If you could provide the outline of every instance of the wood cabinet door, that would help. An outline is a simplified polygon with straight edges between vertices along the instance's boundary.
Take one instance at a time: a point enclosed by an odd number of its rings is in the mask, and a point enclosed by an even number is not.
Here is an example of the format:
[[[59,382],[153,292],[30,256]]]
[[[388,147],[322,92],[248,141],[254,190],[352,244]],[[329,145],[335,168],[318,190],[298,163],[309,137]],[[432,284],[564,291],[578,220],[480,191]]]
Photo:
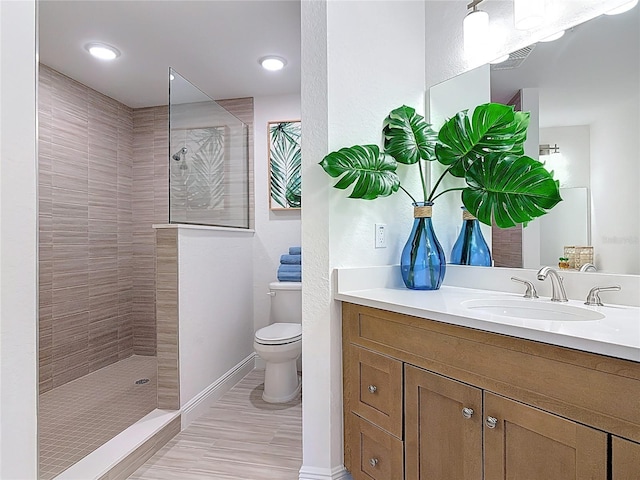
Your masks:
[[[350,468],[350,472],[354,480],[404,480],[403,457],[403,442],[392,435],[352,413],[347,417],[348,425],[355,440],[353,444],[353,456]]]
[[[407,480],[482,480],[482,395],[481,390],[463,383],[405,364],[405,468]],[[465,408],[472,410],[463,412]]]
[[[612,480],[640,480],[640,444],[636,443],[613,436],[612,440]]]
[[[607,480],[607,434],[543,411],[488,392],[484,392],[484,446],[485,480]],[[497,420],[494,427],[490,428],[491,422],[487,422],[489,416]]]
[[[349,371],[345,378],[345,394],[349,395],[348,404],[353,412],[397,437],[402,440],[403,427],[402,422],[403,415],[402,388],[402,362],[366,349],[351,345],[349,349]]]

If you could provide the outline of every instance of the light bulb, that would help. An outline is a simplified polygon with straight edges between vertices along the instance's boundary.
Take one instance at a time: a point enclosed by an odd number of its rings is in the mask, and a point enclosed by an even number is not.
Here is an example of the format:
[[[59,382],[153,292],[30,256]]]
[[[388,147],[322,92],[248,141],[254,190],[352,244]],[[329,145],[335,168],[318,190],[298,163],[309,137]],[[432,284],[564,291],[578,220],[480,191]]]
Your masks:
[[[287,63],[285,59],[281,57],[273,56],[268,56],[260,59],[259,62],[263,68],[267,70],[274,71],[281,70]]]
[[[464,50],[465,54],[468,58],[473,58],[485,53],[488,41],[489,19],[488,13],[480,10],[474,10],[467,15],[463,21]]]
[[[96,58],[103,60],[112,60],[120,56],[120,52],[114,47],[105,44],[99,43],[90,43],[84,46],[90,54]]]

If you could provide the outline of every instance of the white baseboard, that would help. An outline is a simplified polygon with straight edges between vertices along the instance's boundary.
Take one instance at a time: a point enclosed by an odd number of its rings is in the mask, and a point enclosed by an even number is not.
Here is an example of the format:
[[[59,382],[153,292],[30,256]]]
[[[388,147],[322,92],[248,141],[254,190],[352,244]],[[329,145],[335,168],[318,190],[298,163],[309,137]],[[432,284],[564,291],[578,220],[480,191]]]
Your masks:
[[[228,371],[197,395],[181,408],[181,426],[183,430],[195,420],[202,415],[220,398],[245,376],[254,369],[256,353],[252,353]]]
[[[303,465],[299,472],[299,480],[352,480],[352,477],[343,465],[331,469],[327,468],[307,467]]]

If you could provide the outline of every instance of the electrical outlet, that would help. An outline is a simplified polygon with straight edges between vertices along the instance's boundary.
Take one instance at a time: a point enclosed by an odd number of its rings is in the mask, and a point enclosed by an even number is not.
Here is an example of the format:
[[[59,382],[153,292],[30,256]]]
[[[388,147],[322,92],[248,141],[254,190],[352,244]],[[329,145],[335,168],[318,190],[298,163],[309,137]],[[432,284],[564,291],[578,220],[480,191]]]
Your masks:
[[[387,246],[386,230],[387,224],[375,223],[375,248],[386,248]]]

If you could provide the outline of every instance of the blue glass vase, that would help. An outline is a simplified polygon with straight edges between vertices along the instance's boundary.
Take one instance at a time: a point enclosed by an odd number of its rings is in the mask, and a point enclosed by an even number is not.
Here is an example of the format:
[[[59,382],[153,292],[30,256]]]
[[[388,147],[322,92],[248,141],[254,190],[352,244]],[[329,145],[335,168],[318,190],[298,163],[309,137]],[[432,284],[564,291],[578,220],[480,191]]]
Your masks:
[[[492,265],[490,250],[481,232],[479,221],[464,208],[463,206],[463,219],[461,231],[453,247],[451,254],[450,263],[462,265],[489,266]]]
[[[426,202],[415,202],[414,207],[414,221],[412,230],[402,252],[401,259],[401,271],[403,280],[407,288],[418,290],[436,290],[440,288],[446,272],[446,261],[443,249],[438,241],[433,228],[431,216],[432,203]]]

